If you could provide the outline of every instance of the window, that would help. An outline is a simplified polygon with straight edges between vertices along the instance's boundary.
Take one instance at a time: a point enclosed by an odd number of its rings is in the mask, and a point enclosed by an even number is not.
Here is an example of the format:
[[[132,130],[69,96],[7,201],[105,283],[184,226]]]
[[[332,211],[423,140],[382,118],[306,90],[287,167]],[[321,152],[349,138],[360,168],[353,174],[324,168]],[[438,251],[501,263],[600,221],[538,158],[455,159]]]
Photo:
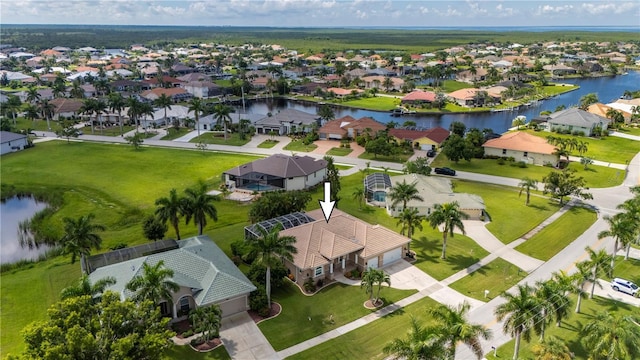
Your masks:
[[[170,316],[171,314],[169,303],[165,301],[165,302],[160,303],[160,307],[161,313],[163,316]]]
[[[523,155],[524,157],[528,157],[528,152],[525,151]]]
[[[190,309],[189,301],[188,297],[184,297],[180,299],[179,304],[180,310],[182,310],[184,312],[188,312]]]
[[[319,276],[323,274],[323,267],[318,267],[316,268],[315,269],[315,275],[313,276]]]
[[[502,151],[502,155],[506,155],[507,151],[508,150],[504,149]]]

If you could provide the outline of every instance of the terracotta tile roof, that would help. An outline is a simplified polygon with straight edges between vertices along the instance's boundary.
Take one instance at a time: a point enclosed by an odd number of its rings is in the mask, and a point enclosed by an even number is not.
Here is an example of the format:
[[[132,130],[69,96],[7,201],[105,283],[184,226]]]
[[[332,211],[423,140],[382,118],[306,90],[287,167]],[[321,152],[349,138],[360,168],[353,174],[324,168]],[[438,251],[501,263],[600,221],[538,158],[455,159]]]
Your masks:
[[[448,94],[448,96],[456,99],[465,100],[469,100],[474,99],[474,98],[479,90],[480,89],[472,88],[466,88],[464,89],[460,89],[455,91]]]
[[[554,154],[556,147],[547,143],[546,139],[523,132],[516,131],[503,135],[499,138],[489,140],[483,144],[483,147],[521,151],[543,154]]]
[[[320,133],[327,134],[337,134],[344,135],[347,133],[346,129],[343,129],[344,122],[338,119],[336,120],[328,121],[327,123],[318,129],[319,134]]]
[[[351,94],[353,90],[356,90],[358,92],[362,92],[362,90],[354,89],[350,89],[338,88],[333,87],[327,89],[327,92],[332,92],[337,95],[340,96],[344,96],[349,95]]]
[[[450,131],[440,127],[437,127],[426,130],[419,130],[399,129],[393,128],[389,130],[389,134],[399,139],[406,140],[416,140],[422,138],[427,138],[437,143],[437,144],[441,144],[450,135]]]
[[[426,130],[427,134],[426,137],[430,139],[439,144],[443,143],[449,136],[450,135],[450,131],[441,127],[437,127]]]
[[[281,231],[279,236],[293,236],[297,239],[295,245],[297,252],[294,256],[293,262],[299,269],[307,269],[328,264],[330,259],[334,259],[355,252],[362,257],[367,258],[381,254],[409,243],[410,239],[400,235],[382,226],[369,224],[337,209],[334,210],[328,224],[324,219],[320,209],[317,209],[308,213],[310,217],[320,220]]]
[[[359,119],[349,123],[349,124],[343,126],[343,128],[347,129],[351,128],[359,132],[363,131],[368,128],[372,130],[373,134],[372,135],[382,130],[386,130],[386,125],[383,124],[369,117],[363,117]]]
[[[435,101],[436,95],[434,92],[429,91],[415,90],[405,96],[400,100],[403,101],[426,101],[431,102]]]
[[[48,49],[40,52],[40,55],[45,56],[51,56],[58,57],[62,55],[62,53],[58,51],[50,49]]]

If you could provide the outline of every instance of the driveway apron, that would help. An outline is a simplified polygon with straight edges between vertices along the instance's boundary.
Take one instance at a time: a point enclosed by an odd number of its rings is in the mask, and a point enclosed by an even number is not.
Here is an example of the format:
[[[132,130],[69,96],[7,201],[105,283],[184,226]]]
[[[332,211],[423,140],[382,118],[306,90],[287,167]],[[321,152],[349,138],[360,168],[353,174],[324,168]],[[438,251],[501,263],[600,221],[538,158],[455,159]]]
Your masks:
[[[252,360],[254,359],[259,360],[278,359],[276,352],[251,318],[246,311],[223,319],[220,331],[220,337],[227,351],[232,359]]]

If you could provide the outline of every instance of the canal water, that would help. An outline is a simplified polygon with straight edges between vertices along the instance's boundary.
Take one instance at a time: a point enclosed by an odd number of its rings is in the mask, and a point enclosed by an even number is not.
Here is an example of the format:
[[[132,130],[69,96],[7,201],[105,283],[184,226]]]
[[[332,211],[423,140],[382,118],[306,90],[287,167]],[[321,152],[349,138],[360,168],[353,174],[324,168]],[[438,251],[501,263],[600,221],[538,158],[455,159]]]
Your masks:
[[[338,107],[334,109],[336,118],[349,115],[357,119],[366,116],[371,117],[380,122],[385,123],[392,121],[399,123],[409,120],[415,121],[418,127],[427,128],[439,126],[446,128],[454,121],[462,122],[469,128],[475,127],[481,129],[490,128],[497,133],[502,133],[511,127],[512,121],[516,116],[523,115],[529,120],[538,116],[541,111],[549,110],[553,112],[557,106],[564,105],[568,107],[577,105],[581,97],[589,93],[596,93],[601,102],[606,103],[614,101],[622,96],[625,90],[640,90],[640,72],[633,71],[625,75],[580,79],[567,79],[556,81],[562,83],[580,85],[579,89],[540,102],[536,105],[513,111],[459,114],[415,115],[407,115],[400,117],[393,117],[390,112],[382,112]],[[260,114],[275,113],[280,110],[289,108],[315,114],[318,106],[280,99],[246,102],[246,112]],[[241,106],[236,111],[242,112]]]
[[[23,248],[20,244],[18,235],[19,223],[25,220],[31,219],[36,213],[46,208],[48,204],[37,201],[31,197],[26,196],[22,197],[13,197],[8,199],[0,204],[0,264],[11,263],[24,259],[37,259],[40,255],[45,253],[50,247],[42,246],[37,249],[30,249],[27,247]]]

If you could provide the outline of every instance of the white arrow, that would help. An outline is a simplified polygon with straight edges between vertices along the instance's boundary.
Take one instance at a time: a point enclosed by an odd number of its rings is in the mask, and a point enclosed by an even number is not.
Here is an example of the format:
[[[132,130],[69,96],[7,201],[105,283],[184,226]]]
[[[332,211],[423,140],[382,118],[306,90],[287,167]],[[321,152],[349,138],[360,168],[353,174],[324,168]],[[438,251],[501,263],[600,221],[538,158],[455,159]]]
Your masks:
[[[330,201],[330,196],[331,192],[330,190],[331,186],[331,182],[324,182],[324,201],[320,200],[319,199],[319,203],[323,212],[327,224],[330,218],[330,217],[335,205],[335,201]]]

